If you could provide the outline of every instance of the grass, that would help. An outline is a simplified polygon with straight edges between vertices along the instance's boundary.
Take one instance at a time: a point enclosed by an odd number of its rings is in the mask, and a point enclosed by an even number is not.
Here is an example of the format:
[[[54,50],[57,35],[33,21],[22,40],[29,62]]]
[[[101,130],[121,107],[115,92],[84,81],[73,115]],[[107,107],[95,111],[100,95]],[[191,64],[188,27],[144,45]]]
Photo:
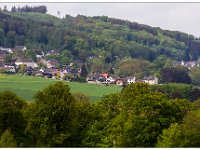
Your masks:
[[[46,87],[50,84],[54,83],[60,80],[56,80],[38,77],[31,76],[15,75],[6,75],[0,74],[0,91],[3,91],[8,90],[14,92],[19,96],[27,100],[28,101],[33,101],[34,99],[34,95],[37,91],[41,90]],[[91,100],[94,101],[100,100],[102,96],[120,91],[121,91],[122,88],[117,86],[112,85],[112,86],[97,85],[93,85],[85,83],[69,82],[62,81],[69,85],[70,88],[72,93],[80,92],[90,97]]]

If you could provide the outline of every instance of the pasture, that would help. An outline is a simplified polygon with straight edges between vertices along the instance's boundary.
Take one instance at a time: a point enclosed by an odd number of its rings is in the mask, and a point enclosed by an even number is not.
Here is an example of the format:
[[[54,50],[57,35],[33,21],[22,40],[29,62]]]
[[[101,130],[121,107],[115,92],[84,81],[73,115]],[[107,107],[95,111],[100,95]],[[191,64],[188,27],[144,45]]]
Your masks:
[[[48,85],[60,80],[51,79],[39,77],[30,76],[18,75],[8,75],[0,74],[0,91],[3,91],[8,90],[14,92],[19,96],[25,99],[25,100],[32,101],[34,100],[34,94],[38,91],[48,86]],[[80,92],[90,97],[91,101],[93,101],[100,100],[103,95],[105,95],[121,91],[122,88],[114,85],[107,86],[101,85],[93,85],[85,83],[71,82],[62,81],[69,85],[71,93],[72,92],[73,93]]]

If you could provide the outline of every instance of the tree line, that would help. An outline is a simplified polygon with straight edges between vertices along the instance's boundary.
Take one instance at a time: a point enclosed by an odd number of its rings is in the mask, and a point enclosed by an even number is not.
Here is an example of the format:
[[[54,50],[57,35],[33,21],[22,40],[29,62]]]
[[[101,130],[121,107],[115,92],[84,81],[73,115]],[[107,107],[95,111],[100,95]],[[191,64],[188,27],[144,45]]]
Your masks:
[[[44,15],[47,11],[47,7],[45,6],[34,6],[32,7],[27,5],[23,7],[17,7],[17,9],[14,5],[11,9],[11,12],[33,12],[44,13]]]
[[[35,101],[30,103],[23,100],[14,93],[8,91],[0,92],[0,147],[199,147],[199,142],[198,137],[200,132],[198,127],[199,125],[199,100],[192,102],[185,99],[175,98],[167,98],[165,94],[153,91],[151,86],[147,84],[141,83],[132,84],[125,88],[120,92],[104,96],[100,101],[95,103],[89,102],[88,97],[80,93],[72,94],[69,87],[62,82],[56,82],[43,89],[35,94]]]

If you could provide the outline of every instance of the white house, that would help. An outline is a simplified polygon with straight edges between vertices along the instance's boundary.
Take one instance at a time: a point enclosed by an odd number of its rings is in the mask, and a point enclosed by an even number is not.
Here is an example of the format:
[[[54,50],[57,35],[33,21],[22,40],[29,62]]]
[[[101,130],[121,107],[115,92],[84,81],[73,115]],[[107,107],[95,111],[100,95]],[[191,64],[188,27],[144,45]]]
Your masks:
[[[14,52],[10,49],[12,48],[6,48],[0,47],[0,50],[5,51],[9,53],[13,53]]]
[[[159,84],[158,83],[158,79],[159,78],[150,76],[148,77],[144,77],[142,81],[145,83],[147,83],[151,85]]]
[[[124,78],[126,79],[127,84],[135,83],[136,81],[136,77],[128,77]]]
[[[44,72],[44,68],[43,70],[42,68],[38,71],[43,72]]]
[[[28,60],[21,60],[19,59],[14,63],[18,66],[24,64],[28,67],[37,68],[38,66],[35,62]]]
[[[113,83],[117,80],[115,79],[117,78],[110,76],[105,80],[109,83]]]

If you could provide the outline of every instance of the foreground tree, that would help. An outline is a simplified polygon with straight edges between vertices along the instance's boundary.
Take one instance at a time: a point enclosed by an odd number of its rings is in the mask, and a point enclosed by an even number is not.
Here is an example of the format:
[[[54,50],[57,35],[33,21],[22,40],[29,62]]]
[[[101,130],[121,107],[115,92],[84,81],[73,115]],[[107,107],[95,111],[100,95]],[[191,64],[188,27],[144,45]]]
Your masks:
[[[14,93],[6,91],[4,92],[0,92],[0,136],[3,136],[4,142],[5,140],[5,135],[6,137],[10,134],[12,134],[14,136],[18,146],[23,146],[23,144],[25,141],[25,134],[24,134],[26,126],[26,122],[23,116],[23,110],[26,106],[26,103],[18,97]],[[9,130],[9,134],[7,133],[8,128]],[[3,144],[3,141],[0,143]],[[5,134],[4,136],[2,135]]]
[[[171,124],[177,122],[181,122],[183,117],[189,110],[193,108],[188,101],[180,100],[168,100],[163,94],[155,92],[151,92],[149,85],[145,84],[136,83],[129,86],[122,91],[122,104],[123,112],[126,117],[123,127],[122,137],[122,141],[120,147],[154,147],[157,142],[157,137],[161,134],[163,129],[167,129]]]
[[[17,147],[17,143],[15,139],[14,138],[13,134],[11,134],[10,130],[6,130],[2,135],[0,141],[0,147],[8,147],[6,148],[11,147],[9,148],[13,147]]]
[[[43,90],[36,93],[35,98],[36,100],[35,105],[32,106],[28,112],[29,116],[27,129],[28,133],[32,135],[35,143],[35,147],[72,147],[76,146],[77,130],[77,126],[78,122],[77,117],[78,113],[76,107],[77,104],[70,91],[69,87],[61,82],[57,82],[57,83],[50,85]]]
[[[196,111],[191,111],[189,114],[184,117],[183,123],[179,124],[175,124],[171,125],[168,129],[164,130],[163,131],[162,135],[160,136],[158,140],[157,147],[199,147],[200,143],[199,141],[200,135],[200,127],[199,129],[200,121],[200,110],[194,110]]]

